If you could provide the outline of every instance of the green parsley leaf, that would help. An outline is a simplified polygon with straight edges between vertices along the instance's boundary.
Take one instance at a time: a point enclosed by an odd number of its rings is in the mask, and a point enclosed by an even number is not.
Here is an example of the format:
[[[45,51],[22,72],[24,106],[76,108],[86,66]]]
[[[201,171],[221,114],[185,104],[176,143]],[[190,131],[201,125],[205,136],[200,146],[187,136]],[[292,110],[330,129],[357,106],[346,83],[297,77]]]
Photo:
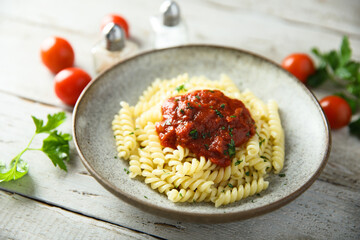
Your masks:
[[[351,134],[359,138],[360,140],[360,118],[358,118],[358,119],[349,124],[349,129]]]
[[[265,139],[261,138],[260,137],[259,147],[263,146],[262,145],[265,141]]]
[[[360,101],[360,62],[358,62],[351,60],[352,51],[350,45],[348,37],[344,35],[339,51],[333,50],[326,53],[321,53],[316,47],[311,50],[320,61],[320,63],[316,70],[316,72],[307,79],[307,85],[311,87],[315,87],[319,86],[328,80],[332,81],[338,89],[342,91],[345,95],[357,101]],[[354,107],[355,106],[351,106],[353,111]]]
[[[222,118],[223,116],[220,111],[219,112],[216,108],[215,110],[216,114],[220,117]]]
[[[147,195],[146,197],[145,195],[144,198],[148,199]]]
[[[185,91],[187,91],[183,83],[182,85],[180,85],[174,89],[178,92]]]
[[[225,127],[223,126],[220,128],[223,130],[225,130]]]
[[[17,180],[27,174],[29,168],[28,167],[28,163],[23,160],[19,158],[16,160],[18,158],[15,158],[10,162],[9,167],[3,164],[0,165],[0,182],[5,181]]]
[[[65,165],[64,161],[69,161],[69,155],[70,157],[69,150],[69,142],[71,139],[71,135],[67,134],[58,133],[56,129],[55,131],[51,132],[49,136],[45,139],[43,140],[42,151],[50,158],[54,165],[55,166],[59,165],[58,166],[62,169],[66,171],[67,171],[66,165]]]
[[[230,183],[228,183],[228,185],[230,188],[234,188],[234,186]]]
[[[250,176],[250,172],[248,171],[246,172],[245,173],[246,176]]]
[[[41,133],[48,132],[55,129],[56,128],[64,122],[66,118],[66,116],[65,112],[60,112],[53,115],[48,114],[47,117],[48,120],[45,126],[44,125],[43,120],[37,118],[33,116],[32,117],[33,120],[36,127],[36,133]]]
[[[179,194],[182,199],[183,196],[180,192]]]
[[[279,177],[283,177],[287,176],[283,173],[278,174]]]
[[[24,161],[21,157],[26,151],[31,150],[38,150],[44,152],[51,160],[56,167],[58,164],[60,168],[66,171],[66,166],[64,162],[69,160],[69,141],[71,140],[71,136],[67,134],[58,133],[55,129],[64,122],[66,118],[66,114],[64,112],[60,112],[52,115],[47,115],[47,122],[44,126],[44,121],[33,116],[32,117],[33,121],[35,125],[35,132],[33,136],[24,150],[19,153],[16,157],[11,160],[9,166],[0,163],[0,182],[5,181],[15,180],[20,178],[27,174],[29,168],[28,163]],[[41,133],[45,133],[49,134],[48,137],[43,140],[42,148],[29,148],[32,142],[36,135]]]
[[[130,132],[129,135],[133,135],[134,133],[135,132]]]
[[[358,101],[352,97],[350,97],[346,95],[345,94],[340,92],[341,93],[335,93],[334,95],[338,96],[342,98],[347,101],[347,102],[349,105],[351,109],[353,114],[355,113],[358,105]]]
[[[229,135],[232,136],[233,136],[233,132],[232,134],[233,131],[233,128],[229,128]]]
[[[234,165],[236,166],[240,164],[242,161],[243,160],[237,160]]]
[[[124,172],[127,174],[131,173],[130,172],[128,169],[124,168]]]
[[[236,116],[234,115],[229,116],[232,118],[236,118]]]
[[[180,112],[183,114],[186,112],[182,109],[180,109]]]
[[[220,106],[223,110],[225,108],[225,104],[221,104]]]
[[[268,158],[264,156],[260,156],[260,158],[264,159],[265,162],[269,160]]]
[[[230,157],[230,158],[234,156],[235,156],[236,151],[235,150],[235,143],[233,139],[231,139],[230,143],[228,145],[228,149],[227,151]]]
[[[188,101],[187,105],[187,109],[193,109],[193,108]]]
[[[197,139],[198,137],[198,133],[196,129],[194,129],[190,131],[189,136],[191,136],[192,139]]]
[[[197,95],[195,95],[196,98],[200,100],[200,97]]]
[[[352,53],[350,46],[349,41],[347,36],[344,36],[341,44],[340,51],[340,66],[343,66],[347,64],[351,57]]]
[[[310,87],[316,88],[317,87],[324,83],[328,78],[328,74],[326,69],[325,67],[321,67],[316,70],[314,74],[310,75],[307,80],[307,85]]]

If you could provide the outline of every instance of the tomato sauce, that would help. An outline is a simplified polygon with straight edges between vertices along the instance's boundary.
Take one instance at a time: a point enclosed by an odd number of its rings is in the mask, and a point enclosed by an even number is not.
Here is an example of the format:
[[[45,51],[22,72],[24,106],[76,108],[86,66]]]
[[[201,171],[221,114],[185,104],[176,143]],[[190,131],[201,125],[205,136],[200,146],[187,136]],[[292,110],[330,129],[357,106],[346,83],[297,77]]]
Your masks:
[[[177,145],[188,148],[192,152],[198,157],[203,156],[218,165],[224,167],[230,165],[231,161],[235,154],[235,148],[248,141],[255,133],[255,123],[245,105],[239,100],[230,98],[226,96],[219,90],[197,90],[186,94],[169,98],[162,105],[162,121],[156,123],[156,130],[160,138],[161,144],[165,147],[170,147],[176,149]]]

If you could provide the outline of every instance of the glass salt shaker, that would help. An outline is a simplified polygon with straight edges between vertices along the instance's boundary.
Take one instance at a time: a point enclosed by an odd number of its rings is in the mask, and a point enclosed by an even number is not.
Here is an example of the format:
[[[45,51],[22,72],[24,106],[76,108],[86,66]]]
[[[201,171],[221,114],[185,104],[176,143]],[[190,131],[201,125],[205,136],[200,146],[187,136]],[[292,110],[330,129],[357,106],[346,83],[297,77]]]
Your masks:
[[[129,57],[133,55],[137,52],[138,48],[137,44],[131,41],[126,39],[124,30],[118,25],[113,23],[109,23],[102,29],[102,40],[95,45],[91,50],[94,60],[95,69],[97,73],[99,73],[119,62],[124,59]]]
[[[150,21],[151,25],[154,32],[154,48],[164,48],[173,46],[182,45],[188,43],[188,35],[186,25],[181,17],[180,8],[178,4],[174,1],[170,0],[165,0],[160,7],[160,15],[151,16]]]

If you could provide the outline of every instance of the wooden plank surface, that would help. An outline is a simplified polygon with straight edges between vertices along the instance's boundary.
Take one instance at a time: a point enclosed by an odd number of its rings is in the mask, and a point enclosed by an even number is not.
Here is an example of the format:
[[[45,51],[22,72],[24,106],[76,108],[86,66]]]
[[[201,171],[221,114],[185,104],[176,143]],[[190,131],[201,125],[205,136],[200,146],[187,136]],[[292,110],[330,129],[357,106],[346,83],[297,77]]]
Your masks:
[[[231,239],[239,237],[249,239],[360,239],[360,155],[359,140],[350,136],[347,128],[332,132],[333,145],[329,161],[322,174],[312,187],[297,199],[283,208],[266,215],[240,222],[210,225],[179,222],[147,214],[119,200],[98,184],[83,167],[73,145],[71,147],[71,160],[68,174],[54,167],[41,152],[30,152],[23,155],[30,165],[29,174],[16,182],[0,183],[0,204],[0,239],[45,239],[59,237],[74,238],[139,239],[157,237],[169,239]],[[142,51],[151,48],[151,32],[148,18],[157,11],[162,0],[147,1],[139,0],[76,1],[66,0],[60,2],[40,0],[27,1],[23,0],[14,1],[4,0],[0,2],[0,48],[2,55],[0,59],[0,146],[1,160],[9,160],[25,147],[33,132],[33,125],[30,115],[41,117],[65,109],[69,118],[60,130],[71,132],[71,109],[60,102],[53,93],[53,76],[42,66],[39,56],[39,45],[48,36],[56,35],[64,37],[72,43],[76,54],[76,65],[83,68],[94,76],[90,48],[99,40],[99,27],[101,19],[106,13],[115,12],[123,14],[130,22],[133,39],[140,42]],[[183,0],[179,2],[188,25],[191,43],[207,43],[237,47],[255,52],[277,62],[291,52],[308,52],[312,46],[319,46],[323,51],[338,48],[343,34],[349,35],[355,59],[360,60],[360,1],[317,0],[289,1],[214,0],[200,1]],[[316,96],[321,97],[332,92],[324,88],[316,91]],[[41,144],[41,137],[34,140],[34,146]],[[64,233],[64,226],[71,226],[69,231]]]
[[[0,239],[34,239],[38,240],[47,239],[119,239],[158,239],[146,234],[129,230],[129,229],[106,223],[84,216],[41,203],[36,202],[30,199],[14,194],[0,191]]]

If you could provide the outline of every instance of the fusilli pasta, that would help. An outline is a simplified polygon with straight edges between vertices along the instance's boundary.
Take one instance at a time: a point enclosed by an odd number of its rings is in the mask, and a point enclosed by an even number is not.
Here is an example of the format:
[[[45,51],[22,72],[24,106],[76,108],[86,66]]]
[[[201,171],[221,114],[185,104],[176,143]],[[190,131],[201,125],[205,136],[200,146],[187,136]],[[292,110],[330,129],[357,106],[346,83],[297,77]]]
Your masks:
[[[195,77],[189,78],[187,73],[169,80],[155,80],[151,86],[146,89],[135,106],[131,107],[125,102],[120,102],[121,108],[112,123],[118,155],[122,159],[129,160],[130,178],[141,177],[153,189],[165,194],[172,202],[213,202],[217,207],[235,202],[260,192],[268,188],[269,182],[264,179],[273,168],[275,173],[279,173],[283,169],[285,155],[284,146],[285,140],[277,105],[275,101],[270,101],[266,104],[249,91],[240,92],[231,79],[225,75],[221,76],[220,81],[212,81],[204,77]],[[249,110],[255,122],[256,128],[256,134],[251,137],[248,142],[235,149],[235,154],[230,165],[226,167],[220,167],[204,157],[197,157],[186,148],[179,145],[176,149],[161,146],[155,127],[155,123],[162,120],[161,107],[162,102],[170,97],[183,94],[200,89],[216,89],[220,90],[229,97],[241,100]]]

